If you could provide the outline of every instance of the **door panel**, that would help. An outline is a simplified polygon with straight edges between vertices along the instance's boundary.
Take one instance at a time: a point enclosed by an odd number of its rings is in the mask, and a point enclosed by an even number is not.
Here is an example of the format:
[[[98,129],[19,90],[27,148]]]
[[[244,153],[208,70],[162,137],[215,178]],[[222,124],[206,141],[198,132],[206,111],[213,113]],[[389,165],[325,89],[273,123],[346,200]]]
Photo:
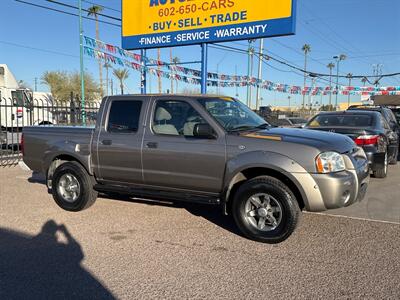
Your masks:
[[[194,123],[201,119],[203,123],[206,117],[200,114],[190,103],[182,100],[176,102],[184,102],[191,107],[186,109],[179,107],[164,106],[163,110],[156,113],[157,105],[167,100],[160,100],[155,103],[144,137],[143,150],[143,161],[144,183],[147,185],[160,186],[164,187],[216,193],[221,191],[225,168],[226,155],[225,137],[221,135],[215,139],[199,138],[192,136],[184,136],[188,132],[193,131]],[[166,134],[157,134],[153,132],[152,123],[157,122],[155,130]]]
[[[178,188],[211,192],[219,192],[222,186],[222,180],[224,175],[225,163],[225,144],[218,140],[197,140],[183,137],[161,136],[156,136],[151,133],[145,136],[143,154],[144,180],[146,184],[174,188]],[[157,142],[157,148],[151,147],[153,142]]]
[[[142,101],[138,100],[128,100],[116,100],[112,101],[109,115],[107,118],[107,125],[102,128],[98,137],[98,145],[97,150],[99,177],[105,181],[143,184],[141,156],[141,146],[143,134],[143,126],[139,126],[144,114],[144,106]],[[112,114],[116,115],[113,119]]]

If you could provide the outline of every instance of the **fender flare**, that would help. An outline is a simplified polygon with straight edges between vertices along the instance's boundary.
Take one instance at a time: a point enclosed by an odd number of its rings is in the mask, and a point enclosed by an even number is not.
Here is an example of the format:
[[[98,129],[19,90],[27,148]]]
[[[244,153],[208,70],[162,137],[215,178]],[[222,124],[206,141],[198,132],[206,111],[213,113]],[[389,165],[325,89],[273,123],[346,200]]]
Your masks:
[[[247,152],[236,156],[227,162],[222,199],[225,204],[229,202],[231,192],[233,187],[239,182],[247,180],[247,178],[244,174],[245,171],[249,169],[258,168],[269,170],[275,173],[278,173],[289,179],[296,187],[300,193],[304,201],[306,201],[306,194],[302,186],[295,176],[291,175],[294,173],[298,173],[309,174],[302,166],[292,159],[282,154],[268,151],[253,151],[251,152]]]

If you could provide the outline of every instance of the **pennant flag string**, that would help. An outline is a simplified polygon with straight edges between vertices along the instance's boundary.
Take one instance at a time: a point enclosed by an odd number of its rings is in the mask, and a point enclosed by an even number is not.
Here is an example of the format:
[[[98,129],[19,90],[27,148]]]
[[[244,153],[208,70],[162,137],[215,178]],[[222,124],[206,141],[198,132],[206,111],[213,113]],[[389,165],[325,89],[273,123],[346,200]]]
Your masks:
[[[293,94],[310,95],[334,95],[338,94],[347,95],[400,95],[400,86],[379,87],[367,86],[360,87],[352,86],[339,86],[338,90],[328,87],[307,87],[294,86],[281,83],[277,83],[252,77],[220,74],[208,72],[207,86],[224,87],[245,87],[249,86],[258,87],[267,90]],[[94,58],[103,60],[117,65],[130,67],[138,71],[143,70],[141,65],[142,59],[141,55],[132,53],[117,46],[105,43],[84,35],[85,45],[84,50],[85,54]],[[169,71],[157,70],[147,66],[145,68],[150,74],[169,79],[173,79],[193,84],[200,84],[201,71],[189,68],[171,64],[146,57],[143,57],[144,65],[165,66]],[[131,63],[128,59],[135,61]]]

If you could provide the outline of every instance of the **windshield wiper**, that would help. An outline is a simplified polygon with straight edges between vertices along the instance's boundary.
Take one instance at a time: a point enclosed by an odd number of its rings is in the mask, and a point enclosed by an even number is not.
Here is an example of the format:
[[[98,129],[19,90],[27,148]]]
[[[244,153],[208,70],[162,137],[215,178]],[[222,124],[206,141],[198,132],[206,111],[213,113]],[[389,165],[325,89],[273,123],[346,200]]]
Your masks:
[[[268,123],[264,123],[256,127],[254,128],[256,129],[266,129],[272,126]]]
[[[227,131],[229,132],[233,132],[245,130],[250,130],[255,128],[254,126],[248,125],[240,125],[242,126],[238,126]]]
[[[271,126],[270,124],[266,123],[256,126],[246,125],[242,125],[234,128],[230,130],[227,131],[232,132],[233,132],[249,130],[265,129]]]

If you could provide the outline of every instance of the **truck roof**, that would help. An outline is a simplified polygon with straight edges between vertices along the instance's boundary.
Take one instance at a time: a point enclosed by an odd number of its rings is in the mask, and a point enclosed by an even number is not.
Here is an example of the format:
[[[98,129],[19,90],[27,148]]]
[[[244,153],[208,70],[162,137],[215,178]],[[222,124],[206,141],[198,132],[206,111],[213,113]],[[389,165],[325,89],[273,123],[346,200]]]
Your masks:
[[[133,94],[117,95],[109,96],[107,97],[114,98],[128,98],[132,97],[139,98],[159,97],[168,98],[174,97],[185,98],[218,98],[234,100],[235,98],[227,96],[213,95],[192,94],[159,94],[153,93],[155,94]]]

